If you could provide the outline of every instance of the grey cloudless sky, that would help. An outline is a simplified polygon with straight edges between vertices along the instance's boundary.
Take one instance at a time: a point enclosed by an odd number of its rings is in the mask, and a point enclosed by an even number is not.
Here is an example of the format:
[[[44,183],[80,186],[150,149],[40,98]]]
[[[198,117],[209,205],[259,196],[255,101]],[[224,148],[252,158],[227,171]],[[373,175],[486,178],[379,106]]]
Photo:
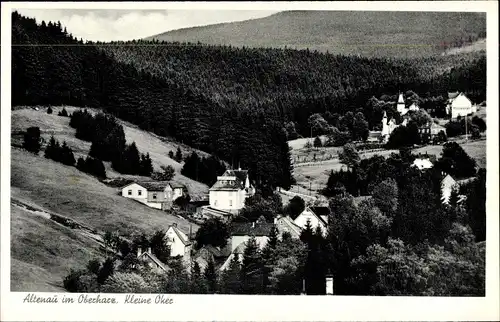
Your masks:
[[[38,23],[42,21],[60,21],[62,25],[66,27],[68,31],[78,38],[95,41],[129,40],[142,38],[168,31],[183,28],[227,22],[247,20],[268,16],[277,12],[265,10],[151,10],[83,9],[17,9],[18,12],[26,16],[36,19]]]

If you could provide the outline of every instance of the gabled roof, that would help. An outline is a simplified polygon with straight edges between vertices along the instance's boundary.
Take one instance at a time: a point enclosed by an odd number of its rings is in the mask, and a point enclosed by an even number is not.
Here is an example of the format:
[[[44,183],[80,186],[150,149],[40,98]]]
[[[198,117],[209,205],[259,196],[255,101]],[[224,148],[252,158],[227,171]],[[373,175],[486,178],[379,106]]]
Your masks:
[[[269,235],[274,224],[270,223],[250,223],[231,223],[231,235],[234,236],[269,236]]]
[[[450,93],[449,91],[448,95],[448,99],[451,100],[455,99],[457,97],[462,93],[458,92],[452,92]]]
[[[204,245],[203,247],[199,249],[197,254],[196,257],[201,256],[205,256],[209,254],[214,257],[217,258],[225,257],[229,255],[226,251],[219,250],[219,249],[211,245]]]
[[[168,182],[168,183],[173,189],[177,189],[180,188],[185,189],[186,187],[182,184],[174,182]]]
[[[185,188],[185,186],[181,184],[167,181],[138,181],[136,182],[134,181],[122,187],[122,189],[127,187],[133,184],[136,184],[148,190],[149,191],[164,191],[164,190],[169,184],[173,189],[178,188]]]
[[[144,259],[144,257],[148,257],[149,258],[159,266],[162,270],[167,271],[169,270],[169,267],[167,266],[156,257],[156,256],[149,252],[143,252],[139,257],[139,259]]]
[[[191,245],[191,243],[189,240],[188,236],[181,231],[176,227],[171,225],[167,231],[171,229],[173,230],[184,245],[187,246]]]
[[[248,176],[248,170],[243,170],[239,169],[237,170],[226,170],[223,176],[236,176],[238,180],[245,182]]]
[[[240,190],[245,189],[245,183],[248,176],[248,170],[226,170],[222,176],[227,177],[236,177],[236,180],[229,181],[227,180],[218,180],[209,190]]]
[[[283,216],[278,218],[277,217],[277,222],[284,224],[286,226],[291,230],[299,237],[302,230],[302,228],[295,224],[293,220],[289,217],[287,216]]]
[[[321,206],[310,206],[309,208],[317,215],[321,217],[326,216],[327,216],[330,214],[330,210],[329,207]]]
[[[326,208],[324,207],[306,207],[302,213],[296,218],[294,222],[303,214],[306,212],[309,212],[318,219],[319,222],[326,226],[327,226],[327,223],[324,218],[323,218],[319,215],[314,212],[311,208]],[[322,212],[325,210],[318,210]]]

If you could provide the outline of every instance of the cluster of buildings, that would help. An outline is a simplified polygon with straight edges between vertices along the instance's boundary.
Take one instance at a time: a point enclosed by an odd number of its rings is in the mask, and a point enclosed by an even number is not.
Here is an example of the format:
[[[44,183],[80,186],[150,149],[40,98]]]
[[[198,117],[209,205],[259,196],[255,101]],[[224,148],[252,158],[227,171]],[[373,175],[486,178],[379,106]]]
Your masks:
[[[190,230],[189,235],[181,231],[175,223],[169,226],[165,235],[166,241],[171,250],[171,256],[181,258],[189,270],[196,261],[202,270],[206,268],[209,262],[213,262],[219,271],[225,271],[235,257],[241,262],[249,238],[255,238],[258,247],[262,250],[268,242],[273,228],[277,229],[279,238],[286,232],[291,238],[299,239],[302,231],[309,225],[315,232],[319,228],[326,236],[328,229],[330,211],[328,207],[314,206],[306,206],[304,210],[294,219],[288,216],[277,216],[271,224],[263,216],[254,222],[231,222],[230,237],[226,246],[222,248],[206,245],[196,251],[193,247],[193,236]],[[247,170],[227,170],[210,189],[209,196],[209,204],[202,207],[202,210],[213,216],[226,219],[237,214],[244,206],[246,198],[254,194],[255,190],[250,181]],[[126,197],[130,196],[135,197],[140,196],[145,204],[168,202],[182,196],[185,192],[184,187],[170,184],[160,183],[156,185],[150,185],[146,183],[134,183],[126,186],[122,189],[122,194]],[[137,257],[143,264],[158,271],[166,272],[170,270],[167,264],[163,263],[149,249],[138,251]],[[447,174],[441,182],[442,199],[443,203],[448,203],[453,190],[457,189],[462,182]],[[423,156],[415,159],[412,165],[420,170],[425,170],[433,167],[433,161],[428,157]],[[163,195],[154,199],[149,196],[155,193]],[[138,190],[144,190],[140,194]]]
[[[384,111],[382,122],[382,131],[371,131],[368,140],[374,142],[380,142],[387,143],[392,132],[399,126],[406,126],[411,114],[410,112],[415,112],[420,110],[420,108],[416,102],[412,102],[408,107],[406,102],[402,93],[400,93],[396,104],[396,110],[402,116],[402,121],[398,124],[394,118],[388,119],[386,111]],[[477,105],[472,103],[472,102],[463,92],[455,92],[449,93],[445,108],[447,114],[451,119],[455,119],[459,117],[463,117],[477,112]],[[430,122],[419,129],[420,135],[426,135],[431,139],[438,135],[439,131],[445,131],[444,127],[433,122]]]
[[[188,268],[196,261],[203,270],[212,260],[220,271],[227,269],[231,261],[235,256],[241,262],[247,241],[254,236],[259,248],[263,249],[269,240],[272,229],[276,227],[279,236],[286,232],[293,238],[299,239],[303,229],[309,225],[313,230],[320,229],[325,235],[328,230],[330,211],[328,207],[316,207],[308,206],[294,219],[288,216],[279,216],[271,223],[267,222],[263,216],[254,222],[239,223],[231,222],[231,235],[226,247],[222,248],[207,245],[195,251],[192,243],[193,237],[190,231],[188,236],[174,224],[167,229],[165,238],[171,250],[171,256],[183,258]],[[248,170],[228,170],[222,175],[217,177],[217,181],[209,190],[207,201],[198,202],[194,208],[198,216],[206,218],[216,217],[228,222],[237,215],[245,207],[245,200],[255,194],[255,189],[250,180]],[[134,199],[150,207],[163,210],[168,210],[172,208],[176,200],[189,194],[185,186],[171,182],[135,182],[122,187],[121,192],[123,197]],[[400,126],[406,126],[410,112],[415,112],[421,108],[414,102],[408,108],[401,93],[397,102],[397,110],[404,120],[398,125],[393,117],[389,122],[385,111],[382,120],[382,130],[375,135],[370,136],[386,142],[393,131]],[[445,112],[452,118],[468,115],[477,111],[477,107],[462,93],[450,93]],[[441,183],[442,203],[449,203],[452,192],[460,186],[461,182],[449,175],[445,175]],[[163,271],[169,271],[168,266],[159,260],[148,250],[139,250],[137,255],[140,261],[153,268]],[[429,158],[419,157],[414,160],[412,165],[420,170],[428,169],[433,167],[433,163]],[[431,138],[445,128],[433,123],[420,128],[421,134],[429,134]]]

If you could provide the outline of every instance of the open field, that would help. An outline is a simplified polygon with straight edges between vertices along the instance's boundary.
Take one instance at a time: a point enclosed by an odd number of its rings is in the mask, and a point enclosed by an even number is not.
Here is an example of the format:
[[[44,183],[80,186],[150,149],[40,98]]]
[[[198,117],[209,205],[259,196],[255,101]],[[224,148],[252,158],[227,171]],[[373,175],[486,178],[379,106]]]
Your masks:
[[[148,207],[136,201],[121,197],[117,189],[106,186],[95,178],[76,169],[33,154],[18,148],[13,147],[11,151],[11,189],[12,197],[21,201],[37,205],[48,210],[70,218],[96,229],[104,231],[109,230],[118,232],[125,236],[130,236],[135,233],[144,232],[150,233],[157,229],[167,229],[170,224],[177,223],[180,229],[187,233],[189,229],[189,222],[165,212]],[[193,231],[197,228],[193,223]]]
[[[159,137],[149,132],[143,131],[134,126],[129,123],[120,121],[124,128],[127,143],[135,142],[138,148],[141,153],[149,153],[152,159],[155,170],[160,170],[161,165],[171,165],[176,171],[176,175],[172,181],[183,184],[187,187],[191,196],[203,196],[208,193],[208,186],[186,177],[179,173],[183,165],[168,157],[168,152],[172,150],[174,153],[179,145],[184,155],[191,153],[194,149]],[[72,148],[75,154],[75,158],[81,156],[85,157],[90,149],[91,143],[77,139],[75,135],[76,130],[69,126],[69,118],[56,115],[63,107],[52,107],[54,113],[48,115],[44,109],[37,111],[30,108],[19,108],[12,111],[12,132],[19,132],[24,131],[31,126],[39,126],[42,136],[47,143],[51,135],[61,142],[66,141],[68,146]],[[108,162],[105,162],[107,176],[111,178],[116,177],[139,178],[134,176],[125,176],[118,173],[113,170]],[[79,108],[71,107],[65,107],[68,112],[71,113]],[[208,154],[200,151],[196,152],[205,156]]]
[[[335,159],[314,163],[316,164],[300,165],[294,167],[294,176],[297,182],[296,186],[292,187],[291,191],[298,192],[305,194],[309,194],[309,188],[313,196],[326,186],[329,175],[331,171],[338,171],[343,168],[345,170],[345,165],[341,164],[337,157]],[[486,167],[486,140],[470,141],[466,142],[461,138],[457,138],[457,141],[463,148],[468,155],[475,159],[479,167]],[[412,150],[413,154],[425,153],[439,157],[443,149],[443,145],[430,145]],[[372,157],[376,155],[387,157],[394,153],[398,153],[398,150],[384,150],[382,151],[359,153],[362,159]]]
[[[11,205],[11,291],[19,291],[64,292],[62,281],[69,272],[70,268],[83,268],[89,260],[95,258],[102,258],[103,256],[97,244],[90,240],[77,234],[70,229],[62,226],[48,219],[33,214],[14,205]]]

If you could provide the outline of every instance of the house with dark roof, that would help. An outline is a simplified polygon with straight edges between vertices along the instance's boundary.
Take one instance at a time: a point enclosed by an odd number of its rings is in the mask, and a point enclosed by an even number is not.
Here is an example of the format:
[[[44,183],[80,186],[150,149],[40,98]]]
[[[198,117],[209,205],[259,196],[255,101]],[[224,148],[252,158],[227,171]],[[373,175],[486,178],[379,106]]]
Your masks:
[[[195,252],[193,256],[193,261],[198,263],[198,264],[203,272],[211,260],[214,263],[216,268],[221,266],[226,260],[231,253],[230,244],[223,248],[215,247],[211,245],[205,245]]]
[[[269,239],[269,236],[274,225],[273,223],[268,223],[264,220],[258,220],[255,222],[235,222],[231,223],[230,227],[231,235],[231,251],[237,248],[240,244],[244,243],[250,239],[251,237],[255,237],[257,244],[261,250],[265,245]]]
[[[226,170],[222,176],[218,176],[216,182],[209,190],[209,208],[232,214],[237,214],[244,206],[246,198],[254,195],[255,191],[249,180],[248,170],[243,170],[239,169],[237,170]]]
[[[302,213],[298,215],[294,222],[295,224],[303,229],[306,227],[308,222],[309,222],[313,230],[314,230],[319,226],[324,234],[328,233],[327,232],[328,220],[328,216],[330,212],[328,207],[306,207]]]
[[[148,248],[146,252],[145,250],[144,253],[140,247],[138,250],[137,256],[139,263],[159,272],[168,272],[170,269],[166,264],[161,261],[151,252],[151,248]]]
[[[170,246],[171,255],[172,257],[179,256],[183,257],[185,259],[189,259],[191,254],[192,244],[189,237],[187,235],[177,228],[177,224],[175,223],[170,225],[165,234],[166,243]]]
[[[161,181],[144,181],[140,182],[132,182],[121,188],[121,193],[123,197],[134,199],[150,207],[163,210],[171,209],[174,201],[180,197],[187,194],[187,189],[184,185],[173,182]]]

